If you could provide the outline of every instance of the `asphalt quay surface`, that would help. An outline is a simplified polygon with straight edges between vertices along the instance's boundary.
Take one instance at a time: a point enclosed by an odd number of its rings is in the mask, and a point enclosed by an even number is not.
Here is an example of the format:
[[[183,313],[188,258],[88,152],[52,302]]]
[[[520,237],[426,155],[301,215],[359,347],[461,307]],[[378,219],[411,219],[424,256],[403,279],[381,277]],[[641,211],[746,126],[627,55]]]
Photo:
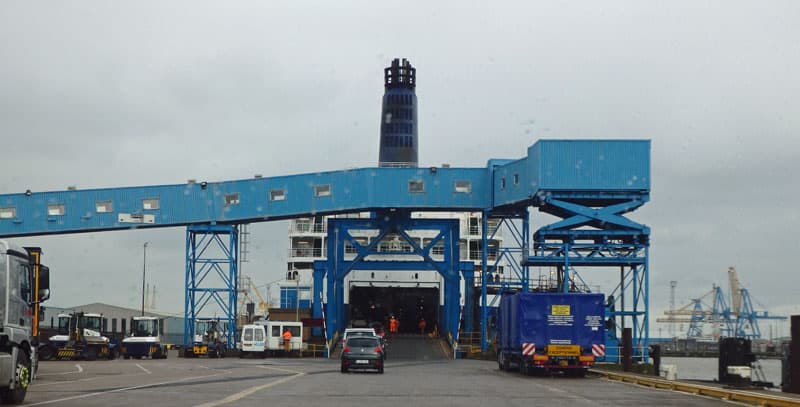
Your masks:
[[[38,381],[29,388],[25,406],[204,406],[337,406],[378,405],[382,407],[407,406],[519,406],[545,405],[566,406],[711,406],[731,405],[723,401],[665,390],[658,390],[597,377],[577,378],[545,377],[528,377],[498,370],[496,362],[469,360],[387,360],[384,375],[371,372],[340,374],[338,360],[299,358],[244,359],[234,358],[210,359],[181,359],[173,353],[167,360],[59,361],[41,362]]]

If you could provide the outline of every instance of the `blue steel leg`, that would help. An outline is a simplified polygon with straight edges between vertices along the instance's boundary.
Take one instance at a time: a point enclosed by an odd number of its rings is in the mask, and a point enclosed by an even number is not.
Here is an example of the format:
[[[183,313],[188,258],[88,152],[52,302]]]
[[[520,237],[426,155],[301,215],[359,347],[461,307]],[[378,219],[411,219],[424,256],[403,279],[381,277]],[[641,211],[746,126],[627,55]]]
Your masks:
[[[470,262],[461,262],[461,272],[464,279],[464,309],[463,314],[465,323],[463,327],[464,332],[472,332],[473,328],[473,309],[474,271],[474,265]]]
[[[488,331],[487,327],[488,323],[488,318],[487,287],[486,283],[488,275],[488,264],[487,257],[488,243],[487,234],[488,222],[487,224],[488,211],[483,211],[482,216],[482,221],[481,234],[482,238],[481,269],[481,348],[483,352],[487,352],[489,343],[488,336]]]
[[[332,275],[334,273],[329,273],[327,281],[327,291],[328,295],[327,300],[326,326],[327,332],[326,334],[329,341],[334,339],[334,335],[338,329],[336,315],[336,310],[337,308],[336,303],[337,301],[335,287],[335,280]],[[335,344],[331,344],[332,348]]]
[[[530,214],[527,206],[523,212],[522,225],[522,251],[521,260],[525,260],[530,253]],[[530,289],[530,268],[525,262],[522,267],[522,291],[527,293]]]
[[[191,344],[194,336],[194,284],[195,280],[194,265],[194,236],[187,228],[186,237],[185,277],[185,295],[184,318],[184,333],[183,340],[184,350],[188,348]]]
[[[346,327],[345,323],[344,310],[344,278],[337,278],[334,289],[336,294],[336,319],[335,323],[339,332],[343,332]]]
[[[323,288],[325,272],[325,262],[321,261],[314,261],[313,284],[312,318],[317,319],[321,319],[323,316],[322,302],[323,294]],[[318,337],[322,335],[322,330],[318,327],[314,327],[312,330],[312,335]]]
[[[447,307],[450,308],[449,329],[451,334],[454,339],[458,338],[459,315],[460,299],[460,277],[457,272],[456,275],[451,277],[448,284],[450,287],[450,300]],[[457,264],[455,264],[456,268]]]

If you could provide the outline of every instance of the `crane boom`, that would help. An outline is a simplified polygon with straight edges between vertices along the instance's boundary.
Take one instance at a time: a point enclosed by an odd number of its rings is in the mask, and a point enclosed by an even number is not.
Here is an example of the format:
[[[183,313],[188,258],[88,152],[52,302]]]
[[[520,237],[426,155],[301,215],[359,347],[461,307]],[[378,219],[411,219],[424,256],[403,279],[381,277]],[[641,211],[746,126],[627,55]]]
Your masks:
[[[742,304],[741,285],[738,279],[737,273],[735,267],[729,267],[728,272],[730,289],[731,305],[731,312],[734,317],[738,316],[741,310]]]

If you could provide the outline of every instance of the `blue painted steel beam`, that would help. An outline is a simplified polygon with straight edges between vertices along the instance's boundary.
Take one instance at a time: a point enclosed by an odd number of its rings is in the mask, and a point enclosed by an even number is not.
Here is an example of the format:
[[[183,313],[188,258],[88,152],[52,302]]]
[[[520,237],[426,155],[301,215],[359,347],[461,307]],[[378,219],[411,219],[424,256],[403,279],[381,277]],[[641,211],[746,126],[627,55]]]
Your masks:
[[[626,195],[638,196],[645,200],[649,193],[649,140],[540,140],[528,149],[527,156],[517,160],[490,160],[485,168],[369,168],[218,182],[193,182],[185,184],[4,194],[0,195],[0,237],[8,237],[209,224],[239,224],[320,215],[398,209],[409,211],[477,211],[510,207],[538,206],[545,197],[571,196],[575,199],[594,200],[607,203],[616,202]]]

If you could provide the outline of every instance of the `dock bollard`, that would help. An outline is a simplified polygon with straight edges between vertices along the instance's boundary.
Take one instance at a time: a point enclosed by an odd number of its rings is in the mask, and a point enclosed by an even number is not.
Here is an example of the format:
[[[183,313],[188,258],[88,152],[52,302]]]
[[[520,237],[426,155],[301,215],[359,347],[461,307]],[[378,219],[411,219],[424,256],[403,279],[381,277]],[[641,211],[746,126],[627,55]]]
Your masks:
[[[663,375],[666,380],[672,381],[677,380],[677,365],[671,364],[667,364],[662,366],[662,368],[661,372],[663,372]]]

